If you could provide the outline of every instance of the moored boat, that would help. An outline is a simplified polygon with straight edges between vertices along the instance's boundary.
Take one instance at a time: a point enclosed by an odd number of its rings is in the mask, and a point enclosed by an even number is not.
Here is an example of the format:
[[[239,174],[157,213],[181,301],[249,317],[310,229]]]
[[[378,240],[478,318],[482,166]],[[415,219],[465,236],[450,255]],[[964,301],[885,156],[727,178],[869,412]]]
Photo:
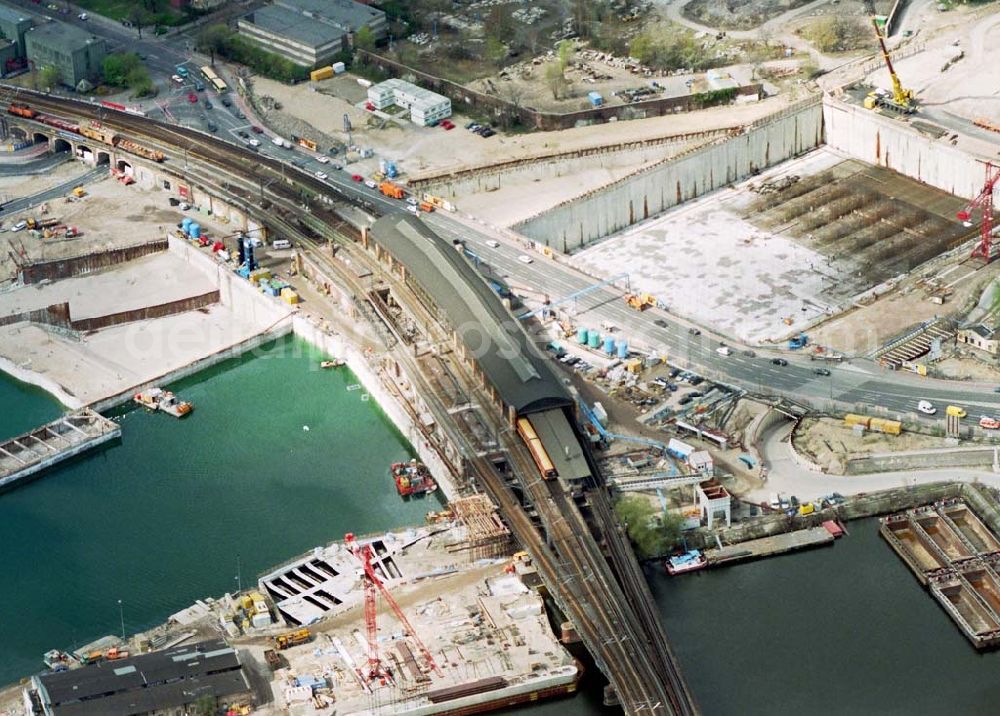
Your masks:
[[[414,459],[407,463],[393,463],[390,471],[396,485],[398,493],[403,497],[434,492],[437,488],[436,482],[431,476],[426,466]]]
[[[193,410],[193,405],[187,401],[179,400],[174,393],[154,387],[142,392],[136,393],[133,398],[134,402],[141,406],[151,410],[160,410],[179,418],[186,416]]]
[[[68,654],[58,649],[52,649],[44,654],[43,661],[49,669],[61,671],[69,668],[72,660]]]
[[[338,359],[333,360],[325,360],[320,363],[320,367],[324,369],[334,368],[343,366],[346,364],[344,360]]]
[[[707,559],[700,550],[689,550],[689,551],[669,557],[665,562],[666,571],[671,575],[676,575],[703,569],[707,566]]]

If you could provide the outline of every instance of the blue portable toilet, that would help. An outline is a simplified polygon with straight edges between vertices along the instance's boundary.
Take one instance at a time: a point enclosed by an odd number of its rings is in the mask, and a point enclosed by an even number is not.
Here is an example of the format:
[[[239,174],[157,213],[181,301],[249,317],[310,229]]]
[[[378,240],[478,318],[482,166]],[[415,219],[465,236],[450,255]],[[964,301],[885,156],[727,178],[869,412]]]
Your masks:
[[[200,225],[196,222],[192,222],[189,226],[189,235],[192,239],[196,239],[200,238],[201,233],[201,229]]]
[[[626,359],[629,353],[628,348],[627,340],[623,339],[620,339],[617,346],[618,350],[618,359]]]
[[[181,222],[181,227],[182,231],[185,235],[189,235],[190,226],[193,221],[190,217],[184,217]]]
[[[615,341],[613,336],[605,336],[604,343],[604,352],[610,356],[614,354],[615,346]]]
[[[579,328],[577,334],[577,340],[580,345],[586,345],[588,341],[588,328]]]
[[[597,107],[603,105],[603,98],[601,94],[595,91],[588,92],[588,99],[593,107]]]

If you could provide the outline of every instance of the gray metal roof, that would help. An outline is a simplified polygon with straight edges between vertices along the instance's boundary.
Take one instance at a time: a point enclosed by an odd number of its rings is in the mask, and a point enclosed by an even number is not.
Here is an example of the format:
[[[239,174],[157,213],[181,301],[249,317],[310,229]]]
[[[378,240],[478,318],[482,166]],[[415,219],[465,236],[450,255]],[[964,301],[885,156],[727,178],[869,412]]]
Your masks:
[[[464,256],[416,217],[400,214],[383,216],[375,222],[370,231],[371,238],[405,266],[414,279],[434,302],[464,343],[469,357],[474,359],[502,400],[521,415],[571,405],[571,398],[554,373],[549,359],[542,355],[526,334],[521,323],[508,312],[498,297]]]
[[[6,5],[0,4],[0,20],[14,24],[18,24],[25,21],[30,21],[31,19],[30,15],[23,13],[18,9]]]
[[[580,442],[575,435],[563,409],[553,409],[530,415],[531,423],[542,442],[560,478],[571,481],[584,479],[590,476],[591,472]]]
[[[334,23],[343,26],[351,31],[356,31],[366,25],[376,25],[385,18],[385,13],[381,10],[350,0],[276,0],[275,5],[287,8],[293,11],[315,17],[317,21]]]
[[[25,34],[26,42],[32,41],[44,43],[49,46],[60,45],[64,49],[76,49],[91,44],[105,44],[104,40],[99,38],[87,31],[59,21],[53,21],[33,26]]]
[[[980,323],[965,327],[966,329],[975,333],[985,340],[989,340],[994,338],[1000,336],[1000,331],[995,331],[984,324]]]
[[[262,29],[314,48],[320,47],[339,39],[347,33],[346,29],[324,24],[292,10],[275,6],[265,6],[254,11],[247,19],[254,25]]]
[[[108,661],[63,672],[48,673],[36,677],[43,703],[49,704],[54,716],[128,716],[192,703],[208,693],[219,697],[238,694],[249,690],[237,653],[219,638],[116,661]]]

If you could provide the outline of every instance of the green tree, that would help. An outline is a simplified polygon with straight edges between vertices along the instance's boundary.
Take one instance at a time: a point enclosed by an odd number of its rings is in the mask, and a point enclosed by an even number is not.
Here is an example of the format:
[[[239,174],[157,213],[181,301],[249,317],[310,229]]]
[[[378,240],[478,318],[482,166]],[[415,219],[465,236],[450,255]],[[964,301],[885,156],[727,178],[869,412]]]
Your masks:
[[[559,69],[562,74],[565,71],[573,61],[575,57],[575,46],[573,42],[569,40],[562,40],[557,47],[558,51]]]
[[[199,51],[210,54],[210,64],[214,66],[216,55],[226,55],[228,47],[233,39],[234,33],[225,24],[213,24],[205,27],[198,35],[196,42],[196,46]]]
[[[216,698],[211,695],[206,695],[199,698],[194,704],[196,716],[215,716],[217,711]]]
[[[496,37],[490,36],[486,38],[485,49],[485,55],[490,62],[498,66],[501,66],[508,53],[507,47],[499,40]]]
[[[139,39],[142,39],[142,29],[150,24],[151,20],[151,16],[147,10],[141,6],[135,4],[129,11],[126,18],[137,30]]]
[[[628,495],[621,498],[615,506],[616,512],[626,528],[628,535],[635,544],[640,556],[646,558],[658,557],[666,554],[680,541],[682,517],[672,512],[660,513],[648,499],[636,495]]]
[[[567,84],[561,67],[558,62],[548,62],[545,67],[545,78],[546,84],[552,93],[554,99],[559,99]]]
[[[354,34],[354,46],[359,49],[371,52],[375,46],[375,40],[374,35],[368,26],[363,26]]]
[[[61,81],[61,73],[58,67],[51,65],[45,65],[38,72],[38,80],[42,88],[52,89],[58,86]]]

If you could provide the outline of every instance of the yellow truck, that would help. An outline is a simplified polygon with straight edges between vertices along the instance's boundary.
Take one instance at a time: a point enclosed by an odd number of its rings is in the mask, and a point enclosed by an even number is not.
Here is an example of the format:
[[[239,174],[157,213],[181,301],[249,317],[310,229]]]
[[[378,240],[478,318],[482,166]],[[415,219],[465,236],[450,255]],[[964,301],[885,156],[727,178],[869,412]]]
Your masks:
[[[291,647],[309,642],[311,638],[311,632],[306,628],[302,628],[297,630],[283,634],[274,637],[276,648],[280,650],[286,649]]]
[[[967,413],[962,407],[952,405],[948,405],[946,409],[946,415],[961,418],[966,417]]]

